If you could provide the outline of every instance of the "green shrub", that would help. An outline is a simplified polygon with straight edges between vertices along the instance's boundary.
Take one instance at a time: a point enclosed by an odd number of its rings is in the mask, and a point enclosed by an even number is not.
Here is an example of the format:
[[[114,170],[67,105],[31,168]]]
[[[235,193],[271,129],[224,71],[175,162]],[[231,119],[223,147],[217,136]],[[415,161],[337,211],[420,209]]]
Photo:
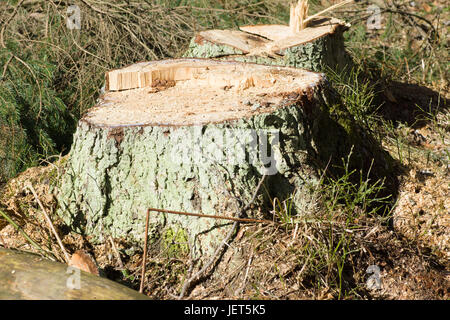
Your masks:
[[[10,178],[28,166],[37,165],[39,158],[45,158],[62,150],[70,141],[75,119],[70,113],[66,105],[53,88],[55,80],[55,66],[45,60],[45,52],[40,53],[43,57],[38,60],[23,53],[21,59],[15,54],[20,50],[15,42],[8,42],[7,47],[0,51],[0,64],[5,66],[3,78],[0,83],[0,126],[1,130],[0,143],[0,161],[1,165],[0,176],[0,181]]]

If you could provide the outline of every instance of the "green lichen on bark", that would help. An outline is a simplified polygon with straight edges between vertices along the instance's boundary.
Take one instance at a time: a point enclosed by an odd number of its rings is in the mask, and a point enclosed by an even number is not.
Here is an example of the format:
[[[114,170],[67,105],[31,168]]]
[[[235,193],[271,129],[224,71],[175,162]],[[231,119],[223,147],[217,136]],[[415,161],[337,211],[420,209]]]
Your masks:
[[[245,53],[238,49],[231,46],[213,43],[205,40],[203,40],[201,46],[198,42],[194,37],[190,42],[189,47],[183,56],[186,57],[207,58],[218,57],[233,55],[241,55]]]
[[[188,234],[185,229],[175,226],[171,228],[167,228],[164,232],[162,236],[163,249],[166,254],[170,257],[177,258],[184,256],[189,253],[189,243]]]

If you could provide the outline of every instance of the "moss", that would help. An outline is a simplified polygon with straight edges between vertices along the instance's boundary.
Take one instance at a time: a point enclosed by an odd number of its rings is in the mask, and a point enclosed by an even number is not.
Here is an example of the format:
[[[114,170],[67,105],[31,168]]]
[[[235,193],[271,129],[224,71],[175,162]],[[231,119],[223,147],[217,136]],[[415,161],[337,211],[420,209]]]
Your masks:
[[[174,258],[180,258],[184,256],[189,253],[188,238],[188,234],[183,228],[175,226],[171,228],[167,228],[163,234],[162,237],[163,250],[169,257]]]

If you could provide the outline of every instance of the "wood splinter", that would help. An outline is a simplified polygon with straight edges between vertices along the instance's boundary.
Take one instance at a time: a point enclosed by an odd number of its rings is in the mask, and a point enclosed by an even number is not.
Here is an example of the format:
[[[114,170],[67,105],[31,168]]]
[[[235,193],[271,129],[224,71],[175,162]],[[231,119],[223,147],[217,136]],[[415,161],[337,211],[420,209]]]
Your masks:
[[[309,10],[308,0],[299,0],[297,4],[291,4],[290,9],[290,20],[289,25],[292,32],[293,33],[297,33],[306,28],[306,23],[305,21],[308,15],[308,8]]]
[[[292,33],[298,33],[304,29],[308,27],[308,22],[309,22],[325,13],[333,10],[350,3],[354,2],[356,0],[346,0],[331,6],[309,17],[308,18],[308,13],[309,7],[308,0],[299,0],[297,4],[291,4],[290,11],[290,20],[289,25]]]

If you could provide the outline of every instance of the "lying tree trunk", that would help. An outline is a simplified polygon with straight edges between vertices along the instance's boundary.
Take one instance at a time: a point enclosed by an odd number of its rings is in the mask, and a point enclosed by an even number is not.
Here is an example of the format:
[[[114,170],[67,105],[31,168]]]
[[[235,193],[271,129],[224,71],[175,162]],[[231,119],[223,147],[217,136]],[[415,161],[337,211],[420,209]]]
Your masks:
[[[200,32],[192,39],[189,47],[184,56],[189,57],[222,59],[257,63],[261,64],[287,66],[316,71],[324,71],[326,67],[342,69],[351,64],[351,59],[345,50],[343,36],[343,32],[348,29],[349,25],[335,18],[316,17],[309,22],[308,27],[296,32],[293,26],[277,25],[256,25],[240,27],[240,30],[211,30]]]
[[[319,181],[317,167],[324,168],[330,158],[339,159],[347,153],[350,147],[346,133],[328,114],[328,87],[321,74],[297,69],[231,62],[195,59],[182,59],[137,64],[107,73],[107,91],[98,105],[89,110],[79,124],[58,193],[59,213],[69,225],[99,241],[108,235],[143,245],[144,218],[147,207],[223,216],[234,216],[249,203],[262,176],[268,176],[254,204],[254,208],[262,208],[273,197],[283,200],[294,195],[294,212],[308,212],[314,204],[309,189]],[[187,239],[197,255],[212,253],[224,238],[231,224],[224,220],[151,212],[150,243],[159,237],[188,247]],[[256,212],[248,215],[258,219],[264,217]]]
[[[148,297],[133,290],[110,280],[93,275],[72,267],[57,262],[53,262],[36,255],[27,253],[0,248],[0,299],[4,299],[13,300],[17,299],[24,300],[123,300],[148,299]]]

